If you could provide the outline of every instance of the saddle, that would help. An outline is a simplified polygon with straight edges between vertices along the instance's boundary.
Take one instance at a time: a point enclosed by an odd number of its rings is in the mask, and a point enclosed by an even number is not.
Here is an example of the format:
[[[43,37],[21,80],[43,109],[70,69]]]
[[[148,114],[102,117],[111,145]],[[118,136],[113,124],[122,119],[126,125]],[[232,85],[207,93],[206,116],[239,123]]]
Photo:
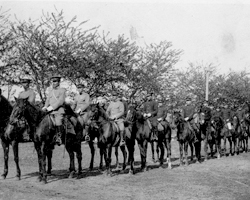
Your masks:
[[[116,121],[112,121],[111,123],[112,125],[112,129],[116,132],[120,132],[120,129]]]

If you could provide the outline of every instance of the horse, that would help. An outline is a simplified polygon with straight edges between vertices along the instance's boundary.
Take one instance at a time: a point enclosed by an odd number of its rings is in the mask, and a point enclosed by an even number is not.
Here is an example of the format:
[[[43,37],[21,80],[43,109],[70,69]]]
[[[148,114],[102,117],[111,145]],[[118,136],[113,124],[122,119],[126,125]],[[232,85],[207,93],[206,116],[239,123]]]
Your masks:
[[[47,183],[47,176],[51,171],[51,166],[52,152],[54,148],[54,138],[56,133],[55,130],[55,126],[51,115],[43,111],[29,102],[28,99],[16,99],[16,104],[13,109],[12,113],[10,117],[10,124],[15,124],[22,116],[26,119],[34,135],[33,139],[35,148],[37,152],[38,158],[39,170],[39,174],[38,181],[43,183]],[[78,125],[76,129],[76,135],[72,134],[66,134],[65,132],[62,134],[63,142],[68,153],[70,158],[70,167],[69,169],[70,173],[69,178],[72,178],[75,172],[74,156],[74,152],[76,152],[78,161],[78,175],[81,175],[82,167],[81,163],[82,159],[81,144],[81,130]],[[48,171],[46,171],[46,156],[48,159]],[[66,120],[65,124],[67,125],[68,121],[67,117],[64,119]]]
[[[217,158],[220,159],[221,155],[221,143],[222,133],[223,125],[223,121],[220,116],[215,116],[212,120],[212,127],[211,136],[214,142],[216,151],[217,153]],[[213,157],[213,147],[214,146],[210,147],[211,151],[211,157]]]
[[[239,123],[241,123],[242,135],[240,140],[241,144],[241,147],[244,153],[244,150],[247,154],[248,150],[248,137],[250,137],[250,126],[248,122],[247,123],[246,119],[244,119]]]
[[[9,145],[12,145],[13,152],[14,156],[14,160],[16,165],[16,179],[19,180],[21,179],[21,171],[19,166],[18,145],[22,138],[23,133],[26,129],[23,127],[18,126],[13,128],[8,125],[10,116],[13,108],[9,101],[2,95],[0,90],[0,135],[2,146],[4,153],[4,171],[2,175],[1,176],[2,179],[6,179],[8,172],[8,167],[9,149]],[[10,130],[8,129],[12,128],[12,130],[11,134],[9,134],[4,130]]]
[[[100,167],[102,167],[102,161],[103,155],[106,165],[106,174],[108,175],[112,175],[111,167],[111,163],[112,147],[118,147],[120,142],[120,138],[119,129],[116,124],[114,120],[109,119],[103,107],[98,104],[93,104],[92,109],[91,107],[92,113],[91,118],[92,122],[96,123],[99,128],[98,137],[98,146],[100,149],[100,158],[101,162],[100,163]],[[125,146],[121,146],[120,148],[122,152],[124,160],[123,161],[123,165],[122,170],[125,170],[126,166],[126,161],[127,155],[126,151]]]
[[[201,146],[199,135],[197,135],[198,141],[194,143],[195,137],[195,136],[189,123],[184,120],[179,112],[174,112],[173,121],[177,129],[177,139],[179,143],[180,157],[180,164],[182,167],[183,163],[183,151],[184,149],[185,159],[185,164],[186,166],[189,164],[187,156],[188,156],[188,145],[190,146],[191,152],[191,162],[193,159],[193,149],[195,146],[195,152],[197,160],[197,162],[200,162],[201,158],[200,152]]]
[[[235,115],[233,118],[232,124],[233,126],[233,136],[232,134],[233,138],[232,138],[234,145],[234,154],[235,152],[238,156],[239,153],[240,141],[242,137],[243,133],[241,123],[238,117],[238,116]]]
[[[229,155],[234,155],[234,152],[232,150],[232,143],[235,141],[233,141],[235,138],[234,133],[235,135],[235,133],[232,126],[232,122],[230,121],[226,121],[225,123],[224,121],[224,126],[222,130],[222,136],[224,141],[224,145],[223,154],[225,156],[227,151],[226,144],[227,140],[228,140],[230,148],[230,152]]]

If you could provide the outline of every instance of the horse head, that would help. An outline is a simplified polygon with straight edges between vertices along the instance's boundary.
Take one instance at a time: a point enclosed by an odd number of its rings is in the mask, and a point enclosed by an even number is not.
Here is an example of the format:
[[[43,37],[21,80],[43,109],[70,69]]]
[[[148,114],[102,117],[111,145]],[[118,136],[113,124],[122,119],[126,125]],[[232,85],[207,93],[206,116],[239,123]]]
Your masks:
[[[89,113],[89,117],[92,121],[101,122],[103,120],[108,120],[108,117],[103,107],[98,103],[97,104],[93,104],[90,106]]]
[[[136,117],[136,110],[134,106],[130,105],[128,108],[128,111],[127,112],[125,121],[132,122],[134,122]]]
[[[176,127],[178,132],[183,132],[184,128],[185,121],[183,119],[180,113],[179,112],[175,112],[173,113],[172,122],[175,127]]]
[[[16,98],[15,99],[16,102],[13,108],[12,112],[10,116],[10,124],[12,125],[17,123],[24,115],[24,113],[26,109],[28,102],[28,98],[24,99],[20,99]]]

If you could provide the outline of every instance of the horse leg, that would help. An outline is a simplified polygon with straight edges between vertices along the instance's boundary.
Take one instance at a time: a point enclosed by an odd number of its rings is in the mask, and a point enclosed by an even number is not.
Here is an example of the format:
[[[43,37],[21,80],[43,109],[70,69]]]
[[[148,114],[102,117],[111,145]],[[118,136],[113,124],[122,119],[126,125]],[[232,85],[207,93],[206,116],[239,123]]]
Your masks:
[[[51,175],[52,165],[52,153],[53,153],[52,149],[48,149],[47,154],[47,158],[48,166],[47,171],[47,175]]]
[[[154,140],[152,140],[150,141],[151,145],[152,156],[152,160],[155,164],[156,160],[155,162],[154,149]]]
[[[43,174],[42,171],[42,157],[41,146],[37,143],[34,142],[35,150],[36,148],[38,158],[39,170],[39,175],[37,180],[40,182],[42,181]]]
[[[139,151],[140,149],[141,161],[141,170],[143,171],[145,167],[146,163],[146,158],[145,160],[146,155],[144,154],[146,154],[143,143],[145,142],[143,141],[138,141]]]
[[[12,143],[12,145],[14,156],[14,160],[16,164],[16,168],[17,172],[16,176],[16,180],[20,180],[21,178],[21,171],[19,165],[19,156],[18,147],[18,143],[15,139]]]
[[[204,140],[204,149],[205,157],[205,161],[209,160],[208,159],[208,151],[207,153],[208,149],[208,141],[207,136]]]
[[[165,145],[167,150],[167,158],[168,168],[171,169],[172,169],[171,156],[171,137],[170,139],[166,139],[165,141]]]
[[[160,161],[161,159],[159,153],[161,149],[161,155],[163,153],[163,154],[162,161],[164,159],[164,152],[163,152],[164,150],[163,142],[161,140],[159,144],[159,141],[156,141],[156,148],[157,158],[156,162]]]
[[[104,158],[106,153],[106,160],[105,158],[106,162],[106,169],[107,175],[112,175],[111,168],[111,163],[112,159],[111,161],[112,151],[112,145],[109,144],[105,152],[104,153]],[[108,153],[107,151],[108,149]]]
[[[100,148],[100,159],[99,170],[102,170],[103,168],[103,159],[104,153],[104,149],[101,145]]]
[[[193,153],[194,155],[193,150],[193,143],[192,142],[188,142],[189,146],[190,146],[191,154],[190,160],[193,161]]]
[[[42,169],[41,167],[42,178],[41,182],[44,184],[48,183],[47,182],[47,178],[46,165],[46,157],[47,157],[46,155],[47,149],[45,144],[43,143],[41,147],[41,161]]]
[[[157,146],[158,144],[157,150],[158,150],[157,154],[159,162],[160,160],[160,165],[163,165],[164,159],[165,150],[164,149],[164,140],[163,142],[160,138],[158,142]],[[159,156],[159,148],[161,151],[160,158]]]
[[[123,165],[122,170],[125,170],[126,168],[126,166],[127,154],[125,146],[121,146],[120,148],[123,154]]]
[[[119,168],[119,164],[118,151],[118,147],[115,147],[115,151],[116,161],[116,170],[120,169]]]
[[[213,142],[214,144],[213,140],[211,140],[207,143],[209,143],[210,152],[210,156],[212,159],[214,155],[214,151],[213,146],[214,146]]]
[[[247,136],[245,140],[246,146],[245,151],[247,154],[248,150],[248,137]]]
[[[134,174],[135,173],[134,170],[134,145],[133,141],[129,140],[128,139],[126,143],[129,155],[128,160],[129,165],[130,163],[130,168],[129,172],[130,174]]]
[[[78,163],[78,171],[77,173],[78,179],[79,177],[82,173],[82,155],[81,146],[81,142],[79,143],[77,143],[76,150],[76,155]]]
[[[69,142],[66,146],[66,149],[69,155],[70,161],[70,165],[69,170],[70,174],[69,174],[68,178],[73,178],[75,171],[75,162],[74,157],[75,157],[73,149],[72,151],[72,146],[71,148]]]
[[[184,148],[185,158],[185,165],[187,166],[189,164],[188,161],[188,143],[187,140],[184,144]]]
[[[179,146],[180,156],[179,161],[180,159],[180,166],[184,165],[183,164],[183,143],[179,141]]]
[[[195,143],[194,142],[195,151],[196,159],[196,163],[200,163],[201,157],[201,153],[200,155],[201,151],[201,142],[200,141]]]
[[[94,144],[92,140],[91,139],[88,143],[90,148],[91,154],[91,159],[90,163],[89,170],[92,170],[93,169],[94,159],[95,153],[95,149]]]
[[[226,134],[223,139],[224,139],[224,152],[223,153],[225,157],[227,152],[226,146],[227,138]]]
[[[7,141],[3,141],[5,139],[2,139],[2,147],[4,152],[4,171],[2,175],[1,176],[2,179],[5,179],[8,173],[8,165],[9,149],[9,143]]]
[[[218,136],[215,140],[215,145],[217,152],[217,159],[220,159],[221,155],[221,138]]]
[[[232,136],[231,136],[229,137],[228,138],[228,139],[230,147],[230,155],[232,156],[233,155],[232,148]]]

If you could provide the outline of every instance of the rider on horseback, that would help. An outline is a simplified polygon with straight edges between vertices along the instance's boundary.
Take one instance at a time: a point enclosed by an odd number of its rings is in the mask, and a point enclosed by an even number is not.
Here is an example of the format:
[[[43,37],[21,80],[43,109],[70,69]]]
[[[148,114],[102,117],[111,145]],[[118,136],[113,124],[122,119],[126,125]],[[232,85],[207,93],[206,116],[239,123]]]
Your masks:
[[[153,133],[152,135],[154,139],[155,136],[156,138],[157,128],[157,123],[156,118],[155,118],[158,112],[158,104],[153,98],[153,93],[152,93],[147,96],[147,101],[143,104],[143,108],[142,110],[144,114],[142,115],[145,117],[147,117],[148,124]]]
[[[204,115],[204,122],[203,126],[205,133],[205,140],[210,139],[212,138],[210,138],[211,136],[211,120],[212,116],[210,107],[208,106],[208,102],[209,101],[205,100],[201,109],[201,113],[205,114]],[[207,145],[207,144],[208,143],[204,144]]]
[[[42,109],[45,111],[50,112],[53,116],[55,121],[56,131],[55,139],[55,143],[60,146],[62,144],[62,140],[61,136],[63,132],[64,128],[63,127],[63,121],[65,112],[64,105],[65,100],[66,96],[66,90],[65,88],[61,88],[60,85],[61,76],[59,75],[55,75],[51,77],[52,85],[53,88],[52,89],[49,93],[44,106]],[[74,128],[69,130],[71,130],[72,134],[75,134],[74,129]]]
[[[190,130],[194,133],[194,142],[198,142],[197,133],[198,135],[199,130],[196,124],[193,119],[194,115],[196,111],[195,106],[191,104],[191,99],[192,98],[188,97],[186,99],[186,105],[182,108],[181,113],[182,117],[189,125]],[[179,140],[179,135],[177,135],[177,140]]]
[[[84,123],[87,123],[87,114],[86,109],[89,107],[90,103],[90,98],[89,94],[85,91],[84,91],[86,87],[82,84],[79,84],[77,88],[79,92],[74,98],[74,102],[75,106],[74,111],[78,116],[77,117],[78,121],[80,122],[83,127]],[[89,135],[88,130],[85,137],[86,142],[87,141],[89,140]]]
[[[227,104],[225,104],[224,107],[224,109],[222,109],[222,116],[224,123],[225,125],[226,123],[227,129],[229,130],[229,134],[231,137],[232,133],[231,133],[232,131],[232,123],[231,125],[232,120],[232,116],[233,114],[230,108],[229,109]]]
[[[28,98],[28,100],[31,104],[35,104],[36,92],[35,94],[34,90],[30,88],[31,79],[29,78],[23,78],[21,82],[22,85],[24,89],[25,90],[21,92],[18,97],[20,99],[24,99]]]
[[[24,89],[24,91],[23,91],[19,94],[18,99],[27,99],[28,101],[29,102],[34,105],[35,103],[36,94],[33,89],[30,88],[31,79],[27,77],[23,77],[25,78],[21,79],[21,83]],[[28,132],[28,134],[27,136],[23,136],[24,138],[27,137],[26,139],[29,140],[28,138],[33,139],[33,134],[30,134],[35,130],[29,130],[28,125],[26,124],[28,124],[24,117],[21,117],[23,118],[19,120],[19,125],[24,128],[27,128]]]
[[[162,131],[164,127],[164,129],[166,129],[168,124],[168,122],[166,120],[167,115],[168,111],[167,107],[165,107],[167,106],[163,104],[164,102],[164,100],[163,99],[159,99],[158,102],[158,110],[156,118],[158,122],[158,131]]]
[[[124,136],[125,132],[124,122],[123,118],[124,114],[124,105],[121,101],[121,99],[117,94],[113,92],[111,97],[111,101],[108,107],[107,108],[106,112],[108,116],[111,120],[115,120],[119,128],[120,134],[120,146],[124,146],[125,144]]]

